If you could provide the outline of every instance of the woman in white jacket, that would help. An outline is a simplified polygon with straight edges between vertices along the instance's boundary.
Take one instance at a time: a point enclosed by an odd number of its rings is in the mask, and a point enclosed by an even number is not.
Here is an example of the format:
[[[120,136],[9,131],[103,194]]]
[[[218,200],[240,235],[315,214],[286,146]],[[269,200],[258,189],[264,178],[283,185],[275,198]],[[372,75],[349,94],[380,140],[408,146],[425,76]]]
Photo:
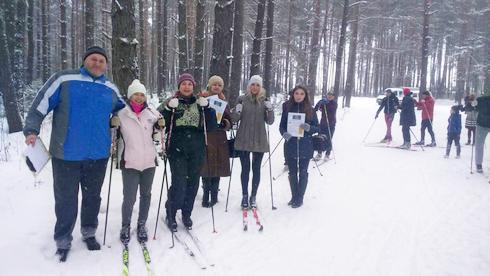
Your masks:
[[[121,144],[124,146],[118,150],[122,153],[120,164],[122,173],[123,185],[122,224],[122,228],[120,234],[120,239],[123,244],[129,243],[130,237],[130,229],[131,217],[139,184],[140,190],[139,213],[137,223],[137,237],[139,242],[146,242],[148,238],[147,231],[145,225],[148,215],[151,197],[151,189],[157,161],[157,154],[152,137],[154,128],[163,128],[165,124],[159,112],[148,106],[146,102],[146,88],[136,78],[128,88],[128,105],[117,114],[120,119]]]

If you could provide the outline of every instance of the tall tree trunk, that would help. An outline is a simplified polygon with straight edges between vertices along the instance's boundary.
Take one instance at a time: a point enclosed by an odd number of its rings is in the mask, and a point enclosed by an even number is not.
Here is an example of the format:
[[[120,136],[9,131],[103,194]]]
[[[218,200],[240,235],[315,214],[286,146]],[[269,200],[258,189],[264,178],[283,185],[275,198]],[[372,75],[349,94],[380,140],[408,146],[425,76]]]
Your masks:
[[[194,76],[196,83],[195,91],[198,92],[202,88],[205,83],[203,80],[203,68],[204,64],[203,61],[204,55],[205,25],[205,0],[198,0],[196,8],[196,29],[195,34],[194,57]]]
[[[61,31],[60,35],[61,51],[61,69],[64,70],[68,68],[68,56],[67,35],[67,28],[66,7],[66,0],[60,0],[60,23]]]
[[[49,31],[49,0],[42,0],[41,8],[42,22],[42,79],[44,83],[50,76],[51,72],[50,59],[50,54]]]
[[[186,6],[185,1],[178,1],[178,42],[179,70],[179,74],[189,71],[189,66],[187,52],[188,51],[187,44],[187,35],[186,12]]]
[[[345,97],[345,103],[344,101],[346,107],[350,107],[350,103],[352,95],[356,86],[355,85],[355,72],[357,51],[358,37],[358,32],[359,12],[359,3],[353,7],[353,20],[351,23],[350,51],[348,59],[348,68],[346,80],[346,84],[344,93]]]
[[[422,52],[421,50],[422,56],[421,64],[420,79],[420,92],[423,92],[427,90],[427,70],[429,50],[429,44],[430,40],[429,33],[429,20],[430,14],[431,0],[424,0],[424,10],[423,21],[422,44]]]
[[[308,73],[307,85],[309,93],[310,102],[314,102],[314,97],[317,93],[316,84],[317,73],[318,61],[320,53],[320,35],[321,13],[321,0],[315,0],[315,13],[312,33],[312,37],[310,47],[310,57]]]
[[[346,36],[346,32],[348,16],[349,4],[349,0],[344,0],[343,9],[343,13],[341,27],[341,31],[338,44],[337,46],[336,59],[335,77],[334,84],[334,94],[337,98],[339,94],[340,83],[340,79],[342,70],[342,62],[345,44]]]
[[[19,95],[18,99],[20,100],[22,96],[22,90],[25,86],[25,42],[26,28],[27,8],[27,4],[26,0],[17,0],[16,10],[15,35],[15,42],[13,55],[14,64],[13,71],[14,88]]]
[[[5,17],[2,15],[0,15],[0,84],[0,89],[2,92],[2,98],[6,116],[9,129],[9,133],[13,133],[22,130],[22,123],[18,108],[17,102],[13,85],[11,72],[10,67],[10,54],[7,45],[7,41],[5,33]]]
[[[140,70],[140,79],[142,83],[147,85],[147,59],[148,59],[146,54],[147,36],[146,22],[148,18],[148,9],[146,4],[146,0],[139,0],[139,35],[140,33],[139,42],[139,56],[138,58]]]
[[[136,78],[138,78],[138,67],[136,58],[137,54],[137,48],[136,35],[134,0],[114,0],[112,4],[112,59],[113,78],[115,83],[124,97],[127,97],[127,89],[130,83]]]
[[[274,0],[267,0],[267,6],[266,39],[267,37],[265,49],[264,72],[264,87],[266,91],[267,97],[270,97],[272,92],[271,89],[272,67],[273,48],[273,44],[274,12]]]
[[[34,71],[34,51],[35,47],[34,36],[34,0],[29,0],[28,5],[27,31],[27,57],[26,62],[27,60],[26,71],[26,84],[30,85],[32,83]]]
[[[16,1],[9,0],[2,3],[2,8],[4,8],[5,26],[5,31],[7,42],[7,46],[9,53],[13,57],[15,51],[15,47],[16,41],[15,43],[16,29]],[[12,73],[14,70],[14,58],[10,58],[10,69]]]
[[[290,65],[290,54],[291,50],[292,30],[292,21],[294,9],[294,0],[289,0],[289,6],[288,27],[287,39],[286,44],[287,42],[286,49],[285,63],[284,82],[284,90],[286,98],[289,92],[290,86],[289,88],[289,83],[290,71],[289,73]]]
[[[85,0],[85,48],[95,45],[95,5],[95,0]]]
[[[227,89],[228,93],[227,97],[230,106],[234,106],[239,95],[241,84],[241,79],[243,71],[242,64],[243,38],[244,7],[244,1],[235,1],[234,4],[235,5],[234,10],[233,37],[233,46],[232,44],[233,50],[232,54],[233,56],[232,63],[231,78],[229,84],[230,89]]]
[[[265,8],[266,0],[258,0],[257,19],[256,19],[252,50],[250,70],[250,76],[256,75],[260,75],[260,59],[261,45],[262,35],[263,23],[265,12]]]
[[[229,71],[230,61],[228,57],[231,55],[232,29],[233,20],[231,20],[233,16],[233,1],[223,0],[217,0],[215,8],[215,19],[213,37],[213,46],[210,70],[210,75],[218,75],[224,80],[225,84],[229,82]]]

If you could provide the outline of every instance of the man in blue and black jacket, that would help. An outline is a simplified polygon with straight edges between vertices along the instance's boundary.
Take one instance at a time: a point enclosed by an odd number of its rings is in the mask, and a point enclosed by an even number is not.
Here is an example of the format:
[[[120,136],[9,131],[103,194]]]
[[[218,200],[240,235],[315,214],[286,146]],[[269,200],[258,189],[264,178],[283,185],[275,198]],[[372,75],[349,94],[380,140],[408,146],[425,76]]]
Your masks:
[[[81,232],[84,240],[89,250],[99,250],[100,246],[95,237],[98,222],[97,217],[99,212],[101,200],[100,193],[104,178],[111,145],[110,124],[111,115],[125,106],[119,94],[117,87],[106,78],[107,60],[106,52],[103,48],[96,46],[89,47],[83,57],[83,66],[77,70],[67,70],[56,73],[47,81],[39,91],[28,113],[23,131],[26,137],[26,145],[34,145],[39,134],[42,121],[53,110],[53,117],[51,137],[49,150],[52,158],[56,221],[54,236],[60,261],[65,261],[71,246],[72,232],[77,218],[78,208],[78,192],[80,184],[82,192],[81,221]]]

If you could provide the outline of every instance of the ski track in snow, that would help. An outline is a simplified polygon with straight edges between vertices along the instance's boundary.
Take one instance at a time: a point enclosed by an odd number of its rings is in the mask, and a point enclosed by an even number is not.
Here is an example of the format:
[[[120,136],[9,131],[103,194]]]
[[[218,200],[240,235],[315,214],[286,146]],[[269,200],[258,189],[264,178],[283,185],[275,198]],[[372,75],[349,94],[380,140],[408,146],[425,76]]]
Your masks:
[[[273,181],[275,211],[271,209],[268,165],[264,166],[257,201],[259,205],[259,216],[265,230],[260,233],[250,211],[247,232],[242,231],[240,172],[240,163],[237,158],[234,165],[228,211],[224,212],[229,178],[221,179],[219,201],[214,210],[217,233],[212,233],[211,209],[201,208],[201,190],[197,196],[193,213],[194,231],[215,266],[202,270],[178,243],[170,250],[171,236],[163,222],[166,193],[164,189],[156,240],[152,240],[163,172],[163,162],[157,169],[153,186],[152,202],[147,225],[151,237],[147,244],[152,260],[152,267],[157,275],[391,275],[395,276],[414,275],[426,276],[443,275],[490,275],[490,185],[488,181],[490,152],[486,152],[484,167],[485,174],[470,174],[471,146],[465,146],[466,131],[463,127],[461,159],[454,159],[455,149],[453,145],[450,159],[443,159],[445,149],[437,147],[416,152],[364,146],[361,142],[373,120],[377,106],[374,98],[353,98],[351,107],[348,112],[338,109],[338,120],[334,140],[336,163],[332,160],[321,166],[322,178],[311,161],[308,186],[303,207],[295,210],[287,206],[290,194],[287,174]],[[117,275],[122,273],[122,246],[119,241],[122,195],[121,173],[116,169],[113,174],[106,245],[98,252],[89,252],[81,240],[79,221],[73,232],[74,239],[67,263],[59,264],[54,254],[56,248],[52,238],[55,221],[51,171],[51,165],[47,166],[37,178],[37,184],[22,160],[23,139],[19,134],[10,135],[12,145],[9,151],[12,156],[11,161],[0,163],[0,213],[2,220],[0,247],[3,264],[0,268],[0,275]],[[444,100],[436,101],[434,129],[438,146],[445,146],[447,121],[451,102]],[[147,275],[141,249],[136,240],[135,229],[132,229],[129,262],[129,275]],[[108,178],[103,187],[101,208],[97,238],[102,243],[105,218]],[[384,121],[378,118],[365,143],[376,142],[383,137],[385,129]],[[282,145],[272,156],[272,176],[277,176],[283,168]],[[277,114],[276,121],[270,129],[272,147],[280,140],[278,126],[281,114]],[[398,113],[393,124],[394,146],[402,143]],[[420,137],[420,110],[417,114],[418,126],[411,129]],[[136,201],[133,216],[133,228],[136,221],[139,205]],[[43,127],[43,140],[49,142],[48,127]],[[176,220],[181,225],[179,212]]]

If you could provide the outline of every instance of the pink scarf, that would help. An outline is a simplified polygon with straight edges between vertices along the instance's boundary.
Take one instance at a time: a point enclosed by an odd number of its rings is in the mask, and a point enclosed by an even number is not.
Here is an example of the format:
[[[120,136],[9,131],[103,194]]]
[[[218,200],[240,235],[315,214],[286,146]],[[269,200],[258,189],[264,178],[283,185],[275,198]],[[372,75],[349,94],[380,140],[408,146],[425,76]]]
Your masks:
[[[144,108],[144,103],[140,104],[136,102],[131,100],[130,103],[129,103],[133,111],[138,115],[139,115]]]

